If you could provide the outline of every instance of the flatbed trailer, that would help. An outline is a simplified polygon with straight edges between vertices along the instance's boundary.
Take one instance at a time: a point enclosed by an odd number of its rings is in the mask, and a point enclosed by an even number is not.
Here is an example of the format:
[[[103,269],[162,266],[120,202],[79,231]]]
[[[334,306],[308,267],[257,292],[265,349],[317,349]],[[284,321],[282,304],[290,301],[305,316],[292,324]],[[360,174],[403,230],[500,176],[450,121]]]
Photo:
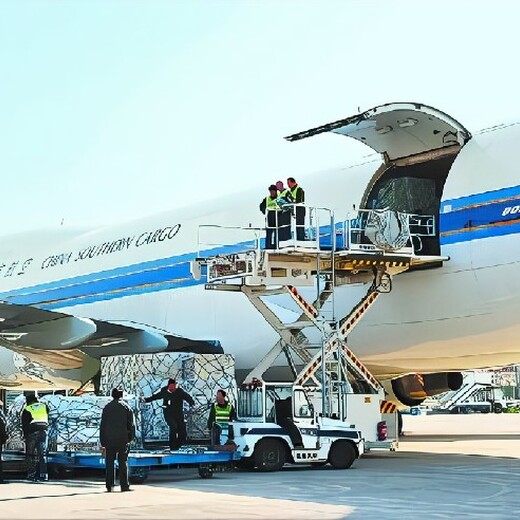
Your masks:
[[[129,479],[133,484],[143,483],[147,478],[150,471],[154,469],[175,466],[197,466],[200,478],[211,478],[215,472],[233,468],[234,461],[241,459],[239,451],[212,449],[207,446],[187,446],[175,451],[153,450],[142,449],[131,451],[128,456]],[[77,469],[84,468],[104,470],[105,466],[105,458],[101,452],[77,451],[61,451],[59,452],[50,452],[46,455],[50,470],[55,475],[63,477]],[[23,463],[24,452],[13,451],[6,454],[10,461],[18,460]]]

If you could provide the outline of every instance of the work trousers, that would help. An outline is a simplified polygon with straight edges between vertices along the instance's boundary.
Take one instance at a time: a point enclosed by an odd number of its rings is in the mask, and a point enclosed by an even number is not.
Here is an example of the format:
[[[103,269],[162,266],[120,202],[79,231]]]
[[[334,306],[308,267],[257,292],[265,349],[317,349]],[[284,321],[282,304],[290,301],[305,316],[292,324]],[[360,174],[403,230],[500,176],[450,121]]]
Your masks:
[[[224,432],[224,440],[225,438],[227,443],[227,441],[232,441],[235,437],[229,433],[229,425],[226,423],[222,423],[220,424],[214,423],[210,430],[210,440],[212,445],[222,445],[223,435]]]
[[[306,207],[301,207],[295,206],[296,232],[296,239],[299,241],[305,240],[305,221]]]
[[[27,435],[26,440],[26,454],[27,478],[31,480],[47,480],[47,465],[46,454],[47,434],[47,430],[38,430]]]
[[[279,218],[280,211],[271,210],[267,210],[267,219],[266,236],[265,249],[277,249],[278,245],[279,235],[278,237],[280,223]]]
[[[187,437],[186,426],[184,421],[184,417],[173,416],[169,415],[165,415],[165,419],[168,425],[169,429],[169,446],[170,450],[176,450],[186,443]]]
[[[114,487],[115,477],[115,470],[114,466],[116,457],[117,456],[119,471],[119,480],[121,489],[125,489],[129,488],[128,467],[128,456],[130,444],[124,444],[116,446],[105,446],[106,452],[105,456],[106,458],[106,486],[108,490]]]
[[[292,239],[291,238],[291,210],[288,208],[278,212],[278,239],[280,242]]]
[[[280,426],[286,431],[290,438],[295,448],[303,448],[303,442],[300,430],[299,429],[290,418],[282,418],[277,421]]]
[[[221,437],[222,429],[220,425],[215,423],[214,423],[210,431],[210,439],[211,445],[216,446],[221,445]]]
[[[3,448],[3,444],[1,442],[0,445],[0,482],[3,482],[4,478],[3,473],[2,452]]]

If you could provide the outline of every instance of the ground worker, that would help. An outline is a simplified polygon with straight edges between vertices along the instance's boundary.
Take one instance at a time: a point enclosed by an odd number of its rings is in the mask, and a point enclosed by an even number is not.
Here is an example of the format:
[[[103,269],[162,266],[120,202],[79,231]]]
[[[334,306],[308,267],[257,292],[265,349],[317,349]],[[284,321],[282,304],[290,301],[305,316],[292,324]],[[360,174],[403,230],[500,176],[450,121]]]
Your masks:
[[[234,407],[228,402],[225,390],[219,389],[216,394],[216,400],[211,407],[207,425],[211,436],[211,443],[218,446],[220,443],[220,435],[222,431],[227,431],[229,422],[236,419],[236,413]]]
[[[160,391],[147,398],[142,399],[146,404],[159,399],[163,400],[164,417],[169,427],[169,446],[170,450],[176,450],[186,443],[187,438],[186,427],[184,418],[183,401],[186,401],[190,406],[194,406],[195,402],[191,396],[181,388],[177,386],[175,379],[169,379],[167,385],[163,387]]]
[[[46,453],[47,447],[47,432],[49,420],[49,411],[47,405],[38,401],[37,395],[33,393],[26,396],[26,405],[21,415],[22,427],[25,440],[25,444],[27,471],[27,479],[32,482],[48,480]]]
[[[121,400],[123,396],[123,389],[120,387],[112,389],[111,395],[113,400],[106,405],[103,410],[100,427],[100,441],[105,458],[106,474],[106,488],[108,493],[113,491],[115,480],[115,475],[114,466],[116,455],[118,460],[119,474],[119,479],[122,492],[133,491],[129,486],[128,465],[128,456],[130,448],[130,444],[133,440],[135,436],[135,426],[133,413],[129,406]]]
[[[0,399],[0,484],[6,483],[3,476],[3,470],[2,457],[3,445],[7,440],[7,421],[3,409],[3,403]]]
[[[295,206],[296,230],[296,240],[305,240],[305,213],[306,211],[303,205],[305,201],[305,195],[304,191],[297,183],[293,177],[289,177],[287,180],[288,190],[291,196],[291,201],[295,204],[300,204],[301,206]]]
[[[276,185],[273,184],[268,187],[269,195],[263,199],[259,206],[262,213],[266,215],[266,232],[265,249],[278,249],[278,240],[279,216],[281,211],[281,207],[278,201],[278,191]]]
[[[282,180],[278,180],[275,185],[277,189],[278,197],[277,202],[281,209],[281,210],[278,214],[278,238],[280,242],[291,239],[291,216],[292,212],[291,210],[292,206],[286,206],[292,202],[292,197],[288,189],[285,188]]]

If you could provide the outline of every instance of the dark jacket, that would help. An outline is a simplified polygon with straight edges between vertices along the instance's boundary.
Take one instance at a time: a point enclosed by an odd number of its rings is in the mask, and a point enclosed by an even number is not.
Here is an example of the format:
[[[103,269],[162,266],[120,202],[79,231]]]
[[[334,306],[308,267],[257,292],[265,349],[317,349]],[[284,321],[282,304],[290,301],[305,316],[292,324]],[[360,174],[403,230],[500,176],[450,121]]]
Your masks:
[[[42,430],[48,430],[48,422],[47,424],[39,422],[34,423],[32,422],[33,418],[30,412],[24,407],[21,418],[23,434],[25,438],[31,433]],[[48,407],[45,403],[41,403],[46,407],[47,416],[49,413]]]
[[[191,396],[181,388],[177,387],[174,392],[169,392],[166,385],[160,391],[145,399],[145,402],[149,403],[153,401],[161,399],[163,400],[164,414],[166,416],[174,417],[178,419],[182,419],[184,415],[183,412],[183,401],[187,402],[193,407],[195,403]]]
[[[0,445],[4,444],[6,442],[7,438],[7,421],[5,416],[3,410],[0,409]]]
[[[129,443],[134,439],[135,435],[134,417],[132,411],[126,403],[117,399],[114,399],[104,407],[102,414],[100,429],[100,438],[101,446],[105,447],[110,446],[121,446]]]

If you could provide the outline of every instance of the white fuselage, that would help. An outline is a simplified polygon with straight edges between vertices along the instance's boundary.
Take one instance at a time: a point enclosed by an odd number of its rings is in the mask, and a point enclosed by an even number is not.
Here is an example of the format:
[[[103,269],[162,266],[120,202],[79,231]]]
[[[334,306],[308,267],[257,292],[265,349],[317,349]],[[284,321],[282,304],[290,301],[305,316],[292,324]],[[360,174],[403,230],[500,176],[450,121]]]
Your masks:
[[[170,212],[121,226],[77,232],[62,228],[49,232],[29,233],[3,237],[0,247],[0,299],[8,302],[26,304],[79,316],[114,321],[133,321],[193,339],[219,340],[225,352],[234,355],[239,368],[252,368],[279,339],[276,333],[241,293],[205,291],[203,281],[193,280],[188,263],[198,255],[199,224],[215,224],[225,226],[262,227],[265,219],[257,207],[266,193],[260,190],[194,207]],[[438,268],[406,273],[395,277],[391,293],[382,296],[349,337],[349,345],[374,374],[385,377],[406,373],[458,370],[520,363],[520,307],[518,270],[520,255],[520,221],[494,224],[485,214],[494,202],[501,201],[516,214],[520,198],[519,174],[516,165],[516,149],[520,140],[520,126],[511,126],[495,131],[476,135],[464,146],[452,166],[443,189],[441,214],[448,218],[456,205],[474,213],[474,219],[484,211],[484,225],[461,226],[441,236],[441,254],[451,259]],[[338,218],[357,207],[380,162],[376,158],[361,166],[331,171],[298,180],[306,192],[306,205],[333,208]],[[345,315],[366,291],[366,286],[356,285],[337,288],[336,303],[338,317]],[[296,319],[296,312],[286,311]]]

